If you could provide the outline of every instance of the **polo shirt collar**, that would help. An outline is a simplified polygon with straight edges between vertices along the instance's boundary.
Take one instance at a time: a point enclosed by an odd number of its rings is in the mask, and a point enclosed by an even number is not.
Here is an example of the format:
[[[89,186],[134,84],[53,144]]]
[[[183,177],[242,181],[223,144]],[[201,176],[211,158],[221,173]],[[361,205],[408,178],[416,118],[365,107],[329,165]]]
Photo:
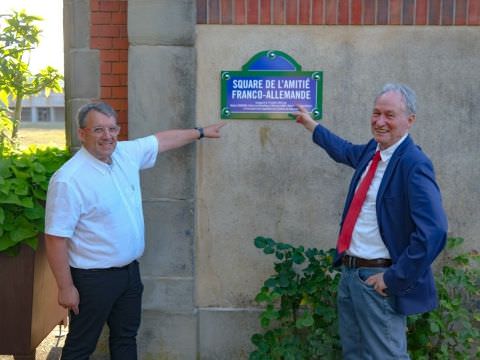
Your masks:
[[[95,157],[83,146],[82,146],[79,151],[81,156],[87,161],[89,162],[91,166],[100,172],[104,175],[110,172],[112,168],[112,165],[106,163],[102,161],[101,161]],[[113,155],[112,153],[112,157],[113,159]]]

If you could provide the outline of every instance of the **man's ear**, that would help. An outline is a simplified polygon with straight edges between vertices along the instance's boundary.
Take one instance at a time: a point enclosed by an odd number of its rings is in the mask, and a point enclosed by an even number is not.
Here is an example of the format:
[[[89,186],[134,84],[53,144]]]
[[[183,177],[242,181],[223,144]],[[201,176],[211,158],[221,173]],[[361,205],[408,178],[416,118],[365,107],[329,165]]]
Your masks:
[[[81,143],[82,142],[83,144],[84,138],[84,132],[85,130],[81,128],[78,128],[77,131],[77,136]]]
[[[409,128],[415,123],[416,119],[416,114],[411,114],[408,116],[408,120]]]

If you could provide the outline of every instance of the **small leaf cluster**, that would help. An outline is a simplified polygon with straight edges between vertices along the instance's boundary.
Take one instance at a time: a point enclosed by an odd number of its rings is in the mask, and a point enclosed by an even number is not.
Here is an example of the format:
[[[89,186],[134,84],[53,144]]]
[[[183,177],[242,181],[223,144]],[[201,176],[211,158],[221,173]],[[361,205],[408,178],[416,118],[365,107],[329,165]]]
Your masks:
[[[38,235],[44,231],[44,217],[45,211],[44,206],[50,177],[69,157],[69,153],[65,150],[54,148],[38,148],[33,146],[24,151],[4,151],[0,157],[0,252],[4,252],[10,255],[15,255],[19,252],[21,244],[26,244],[36,250]]]
[[[327,251],[312,249],[305,250],[303,246],[295,247],[289,244],[277,242],[269,238],[257,237],[254,241],[255,246],[266,254],[275,256],[274,268],[275,272],[266,281],[254,300],[266,307],[259,316],[261,325],[266,331],[255,334],[250,338],[256,349],[250,353],[250,360],[296,359],[300,360],[323,359],[341,359],[341,351],[338,333],[336,302],[336,293],[339,281],[339,274],[332,266],[335,250],[331,249]],[[473,250],[462,253],[463,238],[448,238],[446,249],[443,253],[442,266],[435,274],[436,286],[438,291],[439,305],[434,311],[407,317],[407,338],[408,350],[412,359],[423,360],[480,359],[480,252]]]
[[[338,358],[340,351],[339,339],[337,334],[336,293],[339,280],[339,274],[333,267],[334,250],[325,251],[312,248],[306,250],[303,246],[295,247],[289,244],[277,242],[269,238],[257,237],[254,241],[255,246],[268,255],[274,255],[277,260],[274,264],[275,273],[265,281],[263,286],[255,299],[259,304],[264,304],[265,309],[260,316],[260,324],[266,330],[264,334],[254,334],[251,340],[257,349],[250,354],[250,359],[333,359]]]

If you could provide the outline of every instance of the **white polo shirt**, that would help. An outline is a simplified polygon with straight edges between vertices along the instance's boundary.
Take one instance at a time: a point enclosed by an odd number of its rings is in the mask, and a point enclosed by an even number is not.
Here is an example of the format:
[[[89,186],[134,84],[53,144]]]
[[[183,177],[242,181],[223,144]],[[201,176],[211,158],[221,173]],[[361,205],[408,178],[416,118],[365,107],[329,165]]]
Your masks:
[[[50,181],[47,195],[45,233],[56,236],[69,238],[69,260],[70,266],[83,269],[117,267],[125,265],[140,257],[144,250],[144,224],[141,195],[139,170],[154,166],[158,152],[158,143],[156,137],[152,135],[141,139],[118,142],[115,150],[112,155],[112,165],[107,164],[95,158],[83,147],[53,175]]]

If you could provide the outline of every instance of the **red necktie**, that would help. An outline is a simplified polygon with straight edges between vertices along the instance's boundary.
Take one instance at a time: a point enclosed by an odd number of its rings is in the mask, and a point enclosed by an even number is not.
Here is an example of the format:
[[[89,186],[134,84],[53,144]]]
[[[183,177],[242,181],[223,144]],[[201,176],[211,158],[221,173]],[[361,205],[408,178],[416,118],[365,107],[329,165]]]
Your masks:
[[[346,216],[343,223],[338,240],[337,245],[338,253],[342,253],[349,248],[354,227],[363,204],[366,198],[367,193],[372,181],[380,159],[380,151],[376,151],[375,155],[374,155],[370,166],[367,173],[358,187],[355,193]]]

